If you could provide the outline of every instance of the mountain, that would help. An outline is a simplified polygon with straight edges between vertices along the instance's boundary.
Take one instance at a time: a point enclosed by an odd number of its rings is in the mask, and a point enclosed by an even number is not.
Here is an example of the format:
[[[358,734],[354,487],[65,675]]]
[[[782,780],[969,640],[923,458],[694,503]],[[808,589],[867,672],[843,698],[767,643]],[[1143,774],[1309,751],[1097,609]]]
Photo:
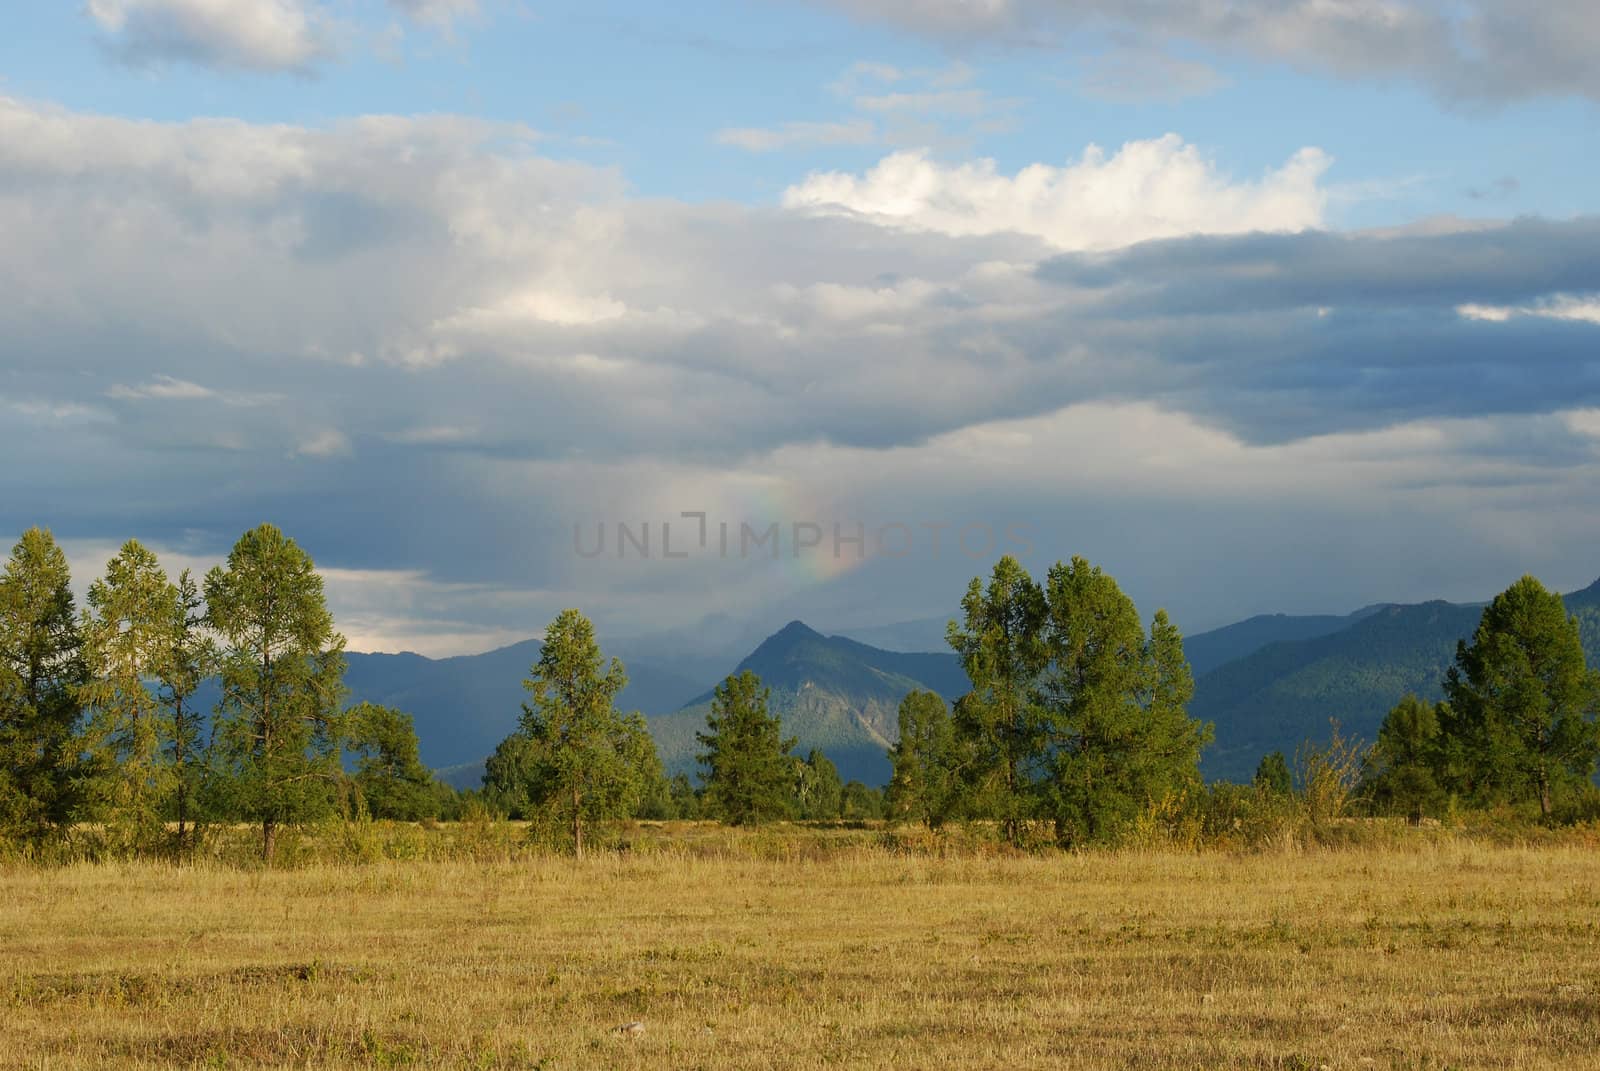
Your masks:
[[[887,781],[890,768],[885,751],[896,736],[898,705],[907,693],[918,688],[932,690],[952,700],[969,689],[967,680],[954,654],[892,652],[840,636],[826,636],[795,620],[760,644],[733,672],[754,671],[771,690],[769,709],[782,717],[784,734],[798,737],[797,752],[802,755],[814,747],[825,751],[844,777],[878,785]],[[699,746],[694,735],[703,730],[713,694],[706,692],[678,711],[649,719],[664,764],[671,771],[693,771]]]
[[[542,650],[539,640],[530,640],[481,654],[432,660],[418,654],[348,654],[345,682],[350,691],[350,702],[370,701],[395,707],[414,716],[423,762],[436,768],[479,763],[516,727],[526,693],[521,684]],[[705,690],[708,675],[691,676],[678,665],[624,657],[629,682],[618,700],[623,711],[639,710],[647,715],[675,710]]]
[[[1372,742],[1385,714],[1409,691],[1430,700],[1442,697],[1441,683],[1454,658],[1458,641],[1471,638],[1484,606],[1433,601],[1414,605],[1387,605],[1360,611],[1342,629],[1302,639],[1274,642],[1198,675],[1190,714],[1216,724],[1215,744],[1203,755],[1202,768],[1207,777],[1248,781],[1262,754],[1279,749],[1292,758],[1302,741],[1327,739],[1330,718],[1339,720],[1343,733]],[[1600,664],[1600,583],[1564,597],[1569,611],[1578,615],[1590,665]]]
[[[1197,679],[1191,714],[1216,724],[1216,739],[1201,763],[1207,777],[1248,781],[1261,754],[1277,749],[1292,757],[1302,740],[1327,738],[1329,718],[1337,718],[1347,733],[1371,741],[1386,712],[1408,691],[1435,699],[1458,642],[1472,634],[1483,606],[1437,601],[1411,605],[1379,604],[1348,615],[1262,615],[1188,638],[1184,644]],[[908,691],[925,687],[953,701],[969,687],[955,656],[942,648],[944,620],[931,618],[829,637],[796,620],[768,637],[732,668],[754,670],[771,689],[771,705],[803,754],[813,746],[826,752],[846,777],[878,784],[888,777],[887,748],[895,736],[898,705]],[[520,684],[539,655],[540,643],[532,640],[478,655],[433,660],[416,654],[350,654],[346,680],[353,701],[370,700],[404,709],[415,718],[424,761],[461,788],[478,784],[484,757],[515,728],[525,694]],[[625,661],[630,680],[618,706],[645,713],[667,769],[692,771],[711,696],[707,686],[725,676],[736,655],[716,655],[749,626],[707,619],[708,636],[663,634],[602,644]],[[1579,615],[1591,664],[1600,664],[1600,585],[1565,596],[1568,609]],[[930,647],[928,652],[888,649],[893,644]]]
[[[1279,614],[1258,615],[1233,624],[1184,638],[1184,648],[1193,673],[1198,677],[1223,664],[1245,657],[1273,643],[1312,639],[1339,631],[1380,610],[1382,606],[1373,606],[1349,615],[1314,615],[1298,616]]]

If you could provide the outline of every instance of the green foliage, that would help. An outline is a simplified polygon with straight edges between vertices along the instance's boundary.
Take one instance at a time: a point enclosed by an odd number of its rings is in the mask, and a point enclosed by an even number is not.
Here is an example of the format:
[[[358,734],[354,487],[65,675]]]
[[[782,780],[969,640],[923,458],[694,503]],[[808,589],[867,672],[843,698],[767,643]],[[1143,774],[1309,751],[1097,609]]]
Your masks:
[[[843,785],[836,767],[820,750],[812,749],[805,760],[794,759],[794,814],[803,820],[831,820],[841,818]]]
[[[916,689],[902,700],[899,711],[897,742],[888,750],[893,771],[886,795],[886,814],[894,820],[919,822],[932,828],[941,825],[950,815],[955,802],[955,745],[954,726],[944,699],[932,692]]]
[[[231,550],[226,567],[212,568],[204,582],[210,625],[222,639],[220,670],[222,695],[216,711],[216,748],[220,777],[216,785],[230,810],[260,824],[263,858],[271,863],[280,827],[334,813],[337,787],[341,784],[343,637],[336,632],[325,603],[322,580],[308,555],[275,527],[265,524],[243,535]]]
[[[417,735],[410,715],[389,707],[364,702],[349,709],[345,715],[348,736],[347,745],[356,761],[352,781],[368,814],[373,818],[410,821],[439,816],[441,797],[431,771],[420,762]]]
[[[0,835],[36,844],[69,822],[83,802],[82,788],[87,779],[78,732],[81,715],[79,691],[87,679],[67,560],[48,529],[32,528],[16,544],[0,578]]]
[[[1047,583],[1048,621],[1046,637],[1051,663],[1042,683],[1042,695],[1050,726],[1048,745],[1053,762],[1049,792],[1051,815],[1062,843],[1114,841],[1145,808],[1198,783],[1199,752],[1211,739],[1211,727],[1188,718],[1185,707],[1193,693],[1193,681],[1183,656],[1181,636],[1162,611],[1156,614],[1148,642],[1133,604],[1111,577],[1079,557],[1052,568]]]
[[[967,813],[997,819],[1007,841],[1021,845],[1027,821],[1049,818],[1061,843],[1116,840],[1148,808],[1197,784],[1199,751],[1211,740],[1211,727],[1189,718],[1185,710],[1194,690],[1180,635],[1163,612],[1156,614],[1148,640],[1133,604],[1110,577],[1080,558],[1053,567],[1042,590],[1012,557],[998,562],[987,590],[975,579],[964,601],[965,625],[951,625],[950,638],[975,687],[957,703],[948,769],[960,771]]]
[[[884,817],[885,807],[884,794],[882,790],[867,785],[860,781],[852,780],[843,786],[841,797],[841,817],[848,821],[864,821],[877,820]]]
[[[668,783],[668,793],[671,806],[671,817],[688,820],[694,820],[701,817],[701,796],[688,775],[681,772],[672,776]]]
[[[1293,780],[1287,759],[1281,751],[1273,751],[1263,756],[1258,765],[1253,778],[1253,785],[1259,789],[1281,796],[1287,797],[1293,793]]]
[[[486,764],[485,795],[512,813],[539,820],[552,830],[561,829],[565,845],[582,857],[587,828],[633,815],[662,776],[660,763],[642,717],[636,713],[623,716],[614,705],[627,680],[621,661],[606,662],[595,639],[592,623],[575,609],[563,610],[546,631],[541,655],[524,685],[528,692],[518,732],[503,742]]]
[[[1042,634],[1047,611],[1044,593],[1014,558],[1005,555],[995,566],[987,589],[974,577],[962,602],[964,621],[951,623],[947,636],[973,687],[955,703],[954,731],[958,746],[952,762],[960,777],[963,810],[998,821],[1007,841],[1020,844],[1026,823],[1037,813],[1039,801],[1036,787],[1046,772],[1045,717],[1035,700],[1034,686],[1050,660]]]
[[[179,784],[169,745],[174,732],[169,713],[147,687],[170,665],[180,613],[179,590],[169,582],[154,554],[135,540],[129,540],[107,564],[106,575],[90,585],[82,631],[89,679],[78,691],[90,715],[86,746],[97,761],[95,797],[115,849],[130,852],[157,851],[166,845],[165,814]]]
[[[196,806],[205,791],[210,756],[202,738],[207,722],[204,711],[197,704],[194,697],[204,681],[216,671],[218,656],[216,645],[208,631],[200,592],[190,572],[184,569],[179,578],[166,656],[157,672],[157,697],[164,711],[168,736],[166,757],[173,775],[171,813],[176,822],[177,847],[183,852],[193,847],[193,823],[197,817]]]
[[[789,816],[792,762],[789,756],[796,740],[782,738],[780,718],[767,713],[768,691],[754,673],[747,670],[718,684],[707,719],[707,732],[696,735],[705,750],[698,759],[705,768],[703,800],[708,810],[734,825],[749,825]]]
[[[1441,728],[1441,704],[1426,703],[1414,695],[1406,695],[1384,720],[1376,742],[1367,758],[1359,792],[1377,814],[1404,815],[1414,825],[1426,816],[1437,816],[1445,805],[1446,795],[1439,782],[1445,740]]]
[[[1481,802],[1535,800],[1544,816],[1550,817],[1557,794],[1586,784],[1600,755],[1600,675],[1586,666],[1578,619],[1568,615],[1560,596],[1545,589],[1536,579],[1527,575],[1496,597],[1484,611],[1470,644],[1462,641],[1444,686],[1450,703],[1446,729],[1453,742],[1458,788]]]

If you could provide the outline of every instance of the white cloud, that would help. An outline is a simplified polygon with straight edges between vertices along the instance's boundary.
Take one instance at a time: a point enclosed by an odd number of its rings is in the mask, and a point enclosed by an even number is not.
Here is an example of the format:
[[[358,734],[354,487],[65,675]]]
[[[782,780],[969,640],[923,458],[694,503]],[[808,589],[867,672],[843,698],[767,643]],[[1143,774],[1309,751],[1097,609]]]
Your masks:
[[[1000,173],[992,159],[946,166],[917,151],[888,156],[866,174],[816,173],[786,191],[783,202],[790,209],[847,213],[889,225],[957,235],[977,235],[1008,231],[1039,236],[1058,248],[1070,250],[1108,249],[1148,239],[1189,234],[1303,230],[1321,225],[1327,195],[1317,182],[1332,160],[1316,148],[1301,149],[1285,165],[1256,182],[1234,182],[1176,134],[1127,143],[1111,156],[1091,145],[1079,161],[1060,167],[1034,163],[1011,177]]]
[[[103,32],[112,51],[126,62],[141,66],[183,62],[210,67],[265,71],[307,71],[333,52],[331,22],[321,8],[304,0],[88,0],[87,13]]]
[[[1533,317],[1600,325],[1600,295],[1585,296],[1562,294],[1549,297],[1532,304],[1516,306],[1467,303],[1456,306],[1457,313],[1466,319],[1503,323],[1515,317]]]

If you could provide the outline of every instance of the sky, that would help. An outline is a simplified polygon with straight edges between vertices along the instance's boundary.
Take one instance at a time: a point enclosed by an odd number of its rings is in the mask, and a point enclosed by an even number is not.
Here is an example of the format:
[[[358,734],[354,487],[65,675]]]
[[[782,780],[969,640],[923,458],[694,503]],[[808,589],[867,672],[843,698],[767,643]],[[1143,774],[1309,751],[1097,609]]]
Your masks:
[[[67,549],[81,588],[128,537],[155,548],[172,571],[216,564],[243,530],[270,520],[314,555],[351,649],[468,653],[537,635],[562,607],[583,608],[610,637],[804,620],[825,631],[954,613],[968,581],[1011,552],[1036,572],[1078,554],[1112,572],[1147,615],[1162,605],[1191,633],[1259,612],[1344,612],[1372,602],[1485,598],[1528,571],[1567,591],[1600,577],[1600,106],[1600,5],[1575,0],[769,0],[671,5],[523,0],[13,0],[0,10],[0,534],[48,525]]]

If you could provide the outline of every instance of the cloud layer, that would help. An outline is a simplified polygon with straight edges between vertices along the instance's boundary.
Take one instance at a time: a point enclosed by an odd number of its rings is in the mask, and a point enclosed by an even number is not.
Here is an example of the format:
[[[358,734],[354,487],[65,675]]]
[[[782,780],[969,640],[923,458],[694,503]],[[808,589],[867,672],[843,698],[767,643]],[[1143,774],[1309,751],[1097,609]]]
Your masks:
[[[1135,36],[1146,43],[1191,42],[1216,51],[1350,78],[1400,78],[1419,81],[1447,99],[1471,102],[1505,101],[1545,95],[1600,98],[1600,69],[1592,60],[1600,44],[1600,8],[1587,0],[1544,0],[1533,5],[1507,0],[1153,0],[1133,4],[1119,0],[826,0],[829,6],[964,45],[986,40],[1037,47],[1060,44],[1064,36],[1083,32]]]
[[[12,531],[39,521],[90,547],[135,535],[196,561],[221,554],[241,529],[271,518],[342,576],[339,599],[368,642],[445,650],[535,630],[563,605],[583,605],[618,633],[717,611],[799,613],[817,605],[875,620],[945,607],[982,563],[949,553],[872,562],[583,559],[572,551],[573,524],[662,522],[696,509],[730,521],[1029,524],[1039,558],[1089,552],[1175,605],[1267,609],[1309,546],[1333,564],[1295,589],[1307,600],[1438,594],[1441,576],[1481,594],[1507,570],[1589,571],[1600,393],[1592,306],[1600,287],[1600,221],[1534,219],[1350,235],[1321,231],[1320,154],[1306,149],[1263,179],[1233,180],[1174,136],[1013,174],[892,155],[862,176],[812,177],[769,209],[633,198],[615,172],[544,158],[535,130],[453,117],[364,117],[320,128],[225,121],[133,122],[0,98],[0,452],[26,461],[0,471],[0,518]]]

